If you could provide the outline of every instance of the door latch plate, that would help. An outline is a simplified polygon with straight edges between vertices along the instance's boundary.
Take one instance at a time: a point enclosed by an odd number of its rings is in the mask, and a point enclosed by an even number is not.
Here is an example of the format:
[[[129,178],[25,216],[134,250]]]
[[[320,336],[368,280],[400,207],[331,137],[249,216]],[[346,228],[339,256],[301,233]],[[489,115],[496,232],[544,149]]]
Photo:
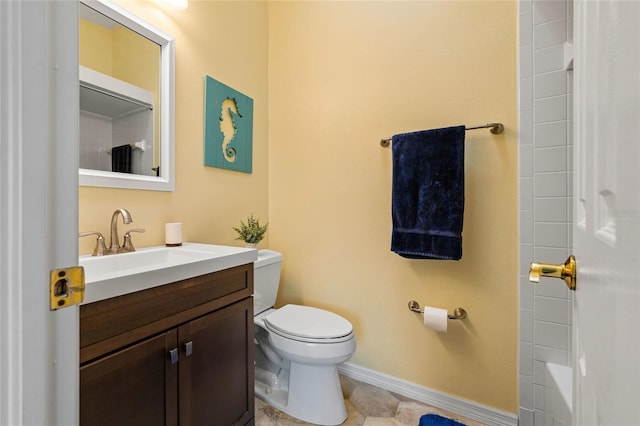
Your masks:
[[[85,286],[85,278],[84,269],[82,266],[64,268],[51,270],[50,275],[50,310],[56,310],[70,306],[79,304],[84,300]]]

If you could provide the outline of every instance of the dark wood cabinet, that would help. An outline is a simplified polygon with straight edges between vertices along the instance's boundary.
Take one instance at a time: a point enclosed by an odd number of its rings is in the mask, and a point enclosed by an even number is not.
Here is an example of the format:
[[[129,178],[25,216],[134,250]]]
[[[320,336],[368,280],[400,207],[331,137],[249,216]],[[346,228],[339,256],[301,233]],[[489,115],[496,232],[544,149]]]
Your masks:
[[[253,417],[254,400],[247,400],[247,395],[253,395],[253,359],[248,357],[253,349],[253,322],[252,307],[248,306],[253,301],[249,299],[190,322],[180,327],[179,334],[183,349],[191,345],[192,351],[179,366],[179,379],[181,392],[179,397],[180,415],[180,424],[193,425],[216,425],[245,424]],[[252,368],[246,368],[250,362]],[[251,331],[249,339],[248,327]]]
[[[253,357],[253,265],[249,264],[206,275],[81,306],[80,311],[80,425],[252,425],[254,416]]]
[[[177,365],[166,361],[168,352],[177,346],[177,330],[171,330],[82,366],[80,371],[81,413],[81,425],[177,425]]]

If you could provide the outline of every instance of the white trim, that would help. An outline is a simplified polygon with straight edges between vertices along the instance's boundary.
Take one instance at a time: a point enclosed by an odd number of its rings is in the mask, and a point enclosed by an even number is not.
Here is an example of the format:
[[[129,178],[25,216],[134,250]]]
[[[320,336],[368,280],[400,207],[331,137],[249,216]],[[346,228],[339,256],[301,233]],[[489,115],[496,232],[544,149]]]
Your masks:
[[[4,296],[0,300],[0,425],[73,425],[79,423],[78,408],[78,307],[73,307],[53,312],[49,310],[49,274],[51,269],[76,265],[78,249],[77,228],[78,107],[77,6],[75,2],[0,2],[0,94],[0,172],[0,290]]]
[[[339,372],[345,376],[386,390],[433,406],[470,419],[491,425],[518,426],[518,416],[514,413],[509,413],[471,401],[436,391],[414,383],[347,362],[338,366]]]
[[[160,103],[156,106],[160,108],[160,177],[132,174],[125,174],[94,170],[79,169],[79,185],[89,186],[166,191],[170,192],[175,190],[175,46],[175,39],[109,0],[80,0],[81,3],[114,20],[154,42],[160,46]]]

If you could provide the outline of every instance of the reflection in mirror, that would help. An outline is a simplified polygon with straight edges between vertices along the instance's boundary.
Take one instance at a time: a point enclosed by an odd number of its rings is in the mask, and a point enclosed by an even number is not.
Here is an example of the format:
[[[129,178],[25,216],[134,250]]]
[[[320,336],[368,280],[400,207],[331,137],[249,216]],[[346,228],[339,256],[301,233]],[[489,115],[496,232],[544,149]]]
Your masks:
[[[80,43],[79,57],[80,67],[80,185],[141,189],[173,190],[173,40],[137,17],[109,2],[101,0],[83,0],[80,5],[79,21]]]

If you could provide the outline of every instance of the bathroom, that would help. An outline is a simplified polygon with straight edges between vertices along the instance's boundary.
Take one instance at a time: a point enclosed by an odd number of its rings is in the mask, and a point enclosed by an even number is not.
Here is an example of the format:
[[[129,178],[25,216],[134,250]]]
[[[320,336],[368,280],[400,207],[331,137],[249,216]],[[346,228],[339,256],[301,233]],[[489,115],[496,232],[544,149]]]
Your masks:
[[[168,12],[151,2],[121,2],[127,9],[176,38],[175,122],[175,190],[171,192],[79,187],[78,229],[105,230],[111,211],[124,206],[132,213],[134,225],[147,231],[134,237],[138,247],[164,244],[164,223],[183,222],[183,240],[238,246],[231,227],[250,213],[269,221],[269,231],[261,246],[283,252],[284,263],[278,304],[299,303],[329,309],[353,322],[358,343],[352,371],[414,383],[429,396],[431,391],[451,395],[467,408],[475,404],[480,416],[509,424],[534,424],[534,415],[544,417],[543,358],[534,351],[543,320],[533,309],[533,287],[525,280],[527,263],[535,258],[560,263],[569,251],[569,193],[551,196],[564,197],[564,217],[556,219],[566,229],[566,239],[534,246],[533,191],[535,146],[532,119],[534,81],[537,55],[522,56],[523,49],[537,50],[531,35],[545,31],[530,2],[191,2],[186,11]],[[506,127],[502,136],[480,130],[468,133],[465,153],[467,178],[463,258],[460,262],[408,261],[389,251],[391,174],[391,152],[378,144],[381,138],[405,131],[500,120]],[[202,166],[204,75],[210,75],[254,98],[253,171],[247,174]],[[469,318],[450,325],[447,335],[422,328],[421,319],[406,308],[410,299],[445,308],[465,307]],[[555,362],[570,361],[569,322],[552,327],[566,341],[550,352]],[[534,2],[553,5],[549,19],[555,36],[558,23],[568,24],[565,2]],[[540,296],[555,305],[564,305],[567,321],[571,310],[569,294],[551,292]],[[570,134],[553,146],[571,158]],[[79,254],[91,253],[94,242],[81,238]],[[546,95],[572,103],[565,79],[565,91]],[[565,175],[565,188],[570,186],[569,161],[562,170],[546,171]],[[564,118],[549,119],[570,126],[571,112],[566,108]],[[548,49],[569,40],[550,36]]]
[[[509,413],[517,412],[517,321],[503,321],[517,316],[517,183],[517,4],[513,2],[476,3],[458,2],[191,2],[185,11],[166,13],[153,3],[123,2],[124,7],[176,38],[176,184],[174,192],[117,190],[107,188],[79,187],[79,230],[102,230],[114,208],[126,207],[133,215],[133,226],[148,230],[135,236],[136,247],[163,244],[165,222],[183,222],[183,240],[238,246],[232,226],[251,213],[269,221],[269,230],[260,247],[281,251],[284,257],[278,305],[296,303],[325,308],[352,321],[359,345],[351,363]],[[380,139],[402,131],[501,120],[507,131],[497,137],[482,129],[468,134],[466,147],[467,177],[463,259],[459,262],[409,261],[390,252],[391,150],[380,147]],[[254,98],[253,173],[247,174],[202,166],[203,80],[207,74]],[[468,322],[453,325],[443,337],[420,326],[420,318],[406,309],[410,299],[451,310],[460,305],[470,313]],[[80,253],[90,253],[94,240],[80,240]]]

